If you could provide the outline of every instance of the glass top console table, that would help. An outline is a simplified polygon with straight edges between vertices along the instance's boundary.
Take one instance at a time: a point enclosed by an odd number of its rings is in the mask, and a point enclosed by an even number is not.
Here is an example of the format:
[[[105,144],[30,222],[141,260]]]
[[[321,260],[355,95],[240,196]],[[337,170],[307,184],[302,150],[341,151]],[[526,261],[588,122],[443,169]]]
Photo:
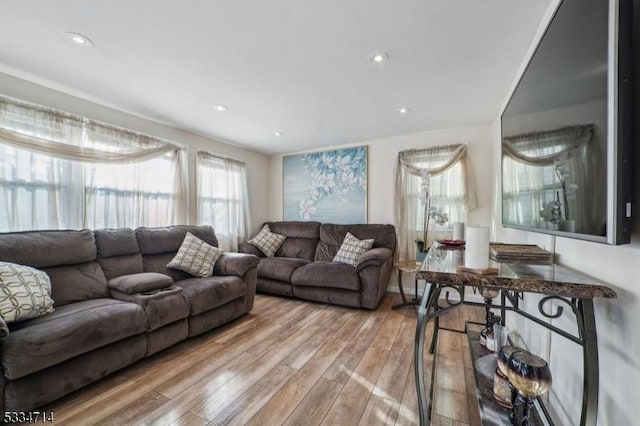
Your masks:
[[[458,272],[457,267],[464,264],[464,249],[456,250],[437,248],[431,251],[416,273],[416,277],[427,282],[418,312],[415,340],[414,359],[423,361],[426,324],[430,321],[434,321],[433,333],[429,350],[433,354],[437,341],[440,316],[465,304],[483,306],[479,303],[465,300],[465,288],[470,287],[478,289],[500,289],[500,304],[492,307],[500,310],[503,324],[507,310],[516,313],[566,338],[582,347],[583,359],[583,393],[580,426],[595,426],[597,419],[599,379],[597,338],[593,302],[595,297],[616,298],[616,293],[610,288],[595,282],[590,278],[568,268],[554,264],[501,263],[491,261],[489,266],[497,268],[498,274],[486,275]],[[430,424],[434,374],[428,391],[425,385],[423,362],[414,362],[421,426]],[[538,310],[542,317],[554,319],[566,314],[573,316],[577,325],[577,334],[569,333],[521,309],[521,301],[531,293],[539,293]],[[443,308],[437,304],[443,291],[458,293],[459,299],[453,302],[447,297]],[[501,424],[483,413],[483,403],[479,400],[483,424]],[[508,412],[504,416],[508,425]]]

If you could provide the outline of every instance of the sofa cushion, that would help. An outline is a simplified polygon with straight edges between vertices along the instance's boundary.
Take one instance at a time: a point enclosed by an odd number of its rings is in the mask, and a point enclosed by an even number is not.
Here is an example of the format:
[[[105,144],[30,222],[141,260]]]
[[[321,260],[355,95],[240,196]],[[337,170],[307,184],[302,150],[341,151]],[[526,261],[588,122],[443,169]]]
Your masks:
[[[64,230],[59,231],[31,231],[0,234],[0,260],[40,268],[51,267],[63,265],[71,265],[95,261],[97,252],[93,233],[89,230],[76,231]],[[56,283],[52,280],[54,288]]]
[[[95,238],[98,252],[97,260],[102,268],[107,279],[111,279],[123,275],[139,273],[143,272],[143,263],[142,258],[134,230],[127,228],[113,229],[98,230],[94,231]]]
[[[186,279],[193,278],[193,276],[183,271],[176,269],[167,267],[167,265],[175,255],[175,253],[163,253],[159,254],[143,255],[143,266],[145,272],[155,272],[170,276],[175,282]]]
[[[312,261],[319,240],[315,239],[293,238],[287,237],[275,254],[276,257],[298,258]]]
[[[345,237],[340,247],[333,260],[335,262],[344,263],[352,266],[356,266],[359,257],[373,246],[374,240],[372,239],[367,239],[361,240],[352,235],[350,232],[347,232]]]
[[[249,243],[255,246],[259,249],[268,257],[273,257],[278,249],[286,239],[286,236],[279,234],[271,232],[269,225],[265,224],[259,232],[254,237],[247,241]]]
[[[339,249],[345,237],[348,231],[358,239],[374,239],[373,248],[384,247],[395,253],[396,245],[396,240],[395,229],[393,225],[377,224],[356,224],[352,225],[322,224],[320,227],[320,242],[318,243],[314,258],[317,261],[332,261]]]
[[[96,262],[97,250],[93,232],[89,230],[75,231],[67,230],[55,231],[31,231],[0,234],[0,260],[8,262],[31,266],[42,270],[48,274],[51,282],[51,295],[57,307],[72,302],[96,298],[108,297],[108,289],[106,279],[101,268]]]
[[[28,321],[14,324],[10,335],[1,340],[2,353],[1,357],[5,376],[10,379],[16,379],[46,368],[108,344],[147,331],[147,320],[143,309],[135,304],[109,299],[95,299],[67,305],[59,308],[53,313]]]
[[[50,296],[51,290],[51,285],[49,277],[46,273],[32,267],[0,261],[0,314],[6,323],[31,319],[53,312],[53,301]]]
[[[140,273],[144,272],[142,253],[137,253],[135,254],[123,255],[111,257],[98,257],[98,261],[103,271],[106,278],[110,279],[125,275]]]
[[[313,260],[316,248],[319,241],[319,235],[320,223],[311,221],[306,222],[296,221],[281,221],[277,222],[267,222],[272,232],[287,236],[285,240],[275,253],[275,257],[301,258],[299,259]]]
[[[134,303],[143,308],[147,317],[148,325],[147,331],[152,331],[169,324],[188,317],[190,312],[190,307],[188,302],[182,293],[183,289],[176,286],[172,286],[163,288],[151,290],[141,293],[128,294],[113,289],[111,293],[113,298],[122,301]]]
[[[187,232],[183,242],[174,258],[167,264],[167,267],[181,270],[197,277],[208,277],[212,275],[215,263],[222,254],[224,250],[212,246],[188,232]]]
[[[43,269],[50,277],[52,285],[52,297],[55,302],[56,307],[80,301],[109,297],[109,292],[106,278],[101,267],[96,261],[81,264],[44,268]]]
[[[109,280],[108,284],[110,289],[111,288],[126,294],[133,294],[146,292],[153,290],[162,289],[173,285],[173,280],[168,276],[163,274],[151,272],[147,272],[145,273],[141,273],[125,275]]]
[[[175,283],[176,285],[183,288],[183,294],[189,302],[191,310],[189,315],[194,316],[225,304],[235,299],[245,296],[247,291],[246,283],[238,277],[232,276],[226,276],[218,277],[214,276],[205,278],[195,278],[185,279]]]
[[[297,268],[292,274],[291,281],[294,286],[329,287],[356,291],[360,290],[360,279],[355,268],[350,265],[339,263],[317,261]]]
[[[171,253],[175,255],[184,240],[187,232],[189,232],[210,245],[217,247],[218,243],[215,233],[212,227],[207,225],[197,226],[176,225],[176,226],[152,228],[140,227],[135,230],[136,236],[140,250],[143,255]]]
[[[98,257],[109,257],[126,255],[139,253],[140,251],[134,230],[129,228],[122,228],[120,229],[106,229],[94,231],[98,255]]]
[[[258,266],[258,277],[290,282],[291,281],[291,277],[295,269],[301,266],[308,264],[309,260],[291,258],[274,257],[270,258],[262,258]]]

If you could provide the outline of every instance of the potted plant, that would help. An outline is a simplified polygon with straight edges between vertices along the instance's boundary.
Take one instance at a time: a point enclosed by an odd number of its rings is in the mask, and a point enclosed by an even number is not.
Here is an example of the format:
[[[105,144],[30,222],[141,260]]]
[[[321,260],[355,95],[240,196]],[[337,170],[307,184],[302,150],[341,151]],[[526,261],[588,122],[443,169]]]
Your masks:
[[[425,258],[428,251],[427,242],[429,221],[432,219],[439,225],[443,225],[448,222],[448,215],[441,209],[443,208],[431,207],[430,206],[425,209],[425,213],[423,237],[422,239],[419,238],[414,240],[417,248],[416,257],[416,262],[422,262]]]

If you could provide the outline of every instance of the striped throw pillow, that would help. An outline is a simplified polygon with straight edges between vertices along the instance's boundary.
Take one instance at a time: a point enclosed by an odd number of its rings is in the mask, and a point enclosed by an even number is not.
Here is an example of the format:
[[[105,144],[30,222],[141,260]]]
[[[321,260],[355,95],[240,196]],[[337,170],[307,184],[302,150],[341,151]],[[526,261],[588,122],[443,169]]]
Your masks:
[[[273,257],[278,249],[282,244],[286,238],[286,236],[279,234],[271,232],[269,225],[265,224],[258,234],[251,239],[247,241],[249,243],[253,245],[263,252],[267,257]]]
[[[368,250],[372,248],[375,239],[370,239],[360,240],[349,232],[347,232],[341,246],[333,260],[335,262],[343,263],[356,266],[359,256],[366,252]]]

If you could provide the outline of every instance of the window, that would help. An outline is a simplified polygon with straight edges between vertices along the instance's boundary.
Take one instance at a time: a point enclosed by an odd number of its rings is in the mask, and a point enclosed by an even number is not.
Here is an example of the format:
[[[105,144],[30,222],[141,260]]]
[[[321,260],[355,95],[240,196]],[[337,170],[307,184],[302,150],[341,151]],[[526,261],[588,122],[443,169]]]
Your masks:
[[[174,187],[174,154],[166,154],[157,158],[138,163],[112,165],[108,164],[91,164],[86,167],[86,182],[85,193],[86,215],[85,225],[91,229],[145,226],[165,226],[173,223]]]
[[[396,226],[399,238],[399,255],[401,260],[413,259],[416,249],[415,240],[424,239],[425,215],[428,207],[432,213],[427,226],[428,230],[426,245],[428,246],[434,239],[446,237],[451,231],[453,222],[466,222],[467,210],[475,207],[474,191],[467,178],[466,145],[450,145],[404,151],[399,153],[396,174]],[[438,221],[446,215],[446,220]]]
[[[169,225],[182,218],[180,189],[182,184],[181,148],[155,138],[42,107],[17,102],[0,97],[0,231],[16,231],[34,229],[54,229],[107,228]]]
[[[237,251],[238,243],[245,240],[248,234],[249,213],[246,168],[244,163],[228,158],[219,157],[203,151],[198,151],[197,156],[198,203],[198,223],[212,225],[219,241],[219,246],[225,250]]]
[[[465,222],[467,214],[466,201],[466,186],[464,180],[463,165],[459,163],[452,167],[445,173],[430,178],[429,191],[429,200],[431,215],[428,227],[429,232],[443,233],[451,230],[453,222]],[[425,212],[424,195],[421,191],[421,177],[410,175],[409,179],[414,181],[409,185],[412,189],[410,196],[412,208],[416,210],[414,229],[420,233],[424,230],[424,218]],[[438,224],[437,217],[445,213],[448,221]],[[428,167],[424,163],[418,167]]]
[[[0,232],[15,231],[34,229],[79,228],[82,224],[83,207],[76,201],[82,199],[82,168],[80,164],[2,145],[0,149]]]
[[[503,223],[520,226],[543,228],[555,230],[565,223],[570,222],[575,232],[597,235],[601,233],[603,210],[594,209],[590,203],[591,199],[605,193],[606,180],[586,179],[599,173],[604,174],[605,165],[600,162],[605,156],[593,141],[594,125],[577,125],[550,130],[503,137]]]

